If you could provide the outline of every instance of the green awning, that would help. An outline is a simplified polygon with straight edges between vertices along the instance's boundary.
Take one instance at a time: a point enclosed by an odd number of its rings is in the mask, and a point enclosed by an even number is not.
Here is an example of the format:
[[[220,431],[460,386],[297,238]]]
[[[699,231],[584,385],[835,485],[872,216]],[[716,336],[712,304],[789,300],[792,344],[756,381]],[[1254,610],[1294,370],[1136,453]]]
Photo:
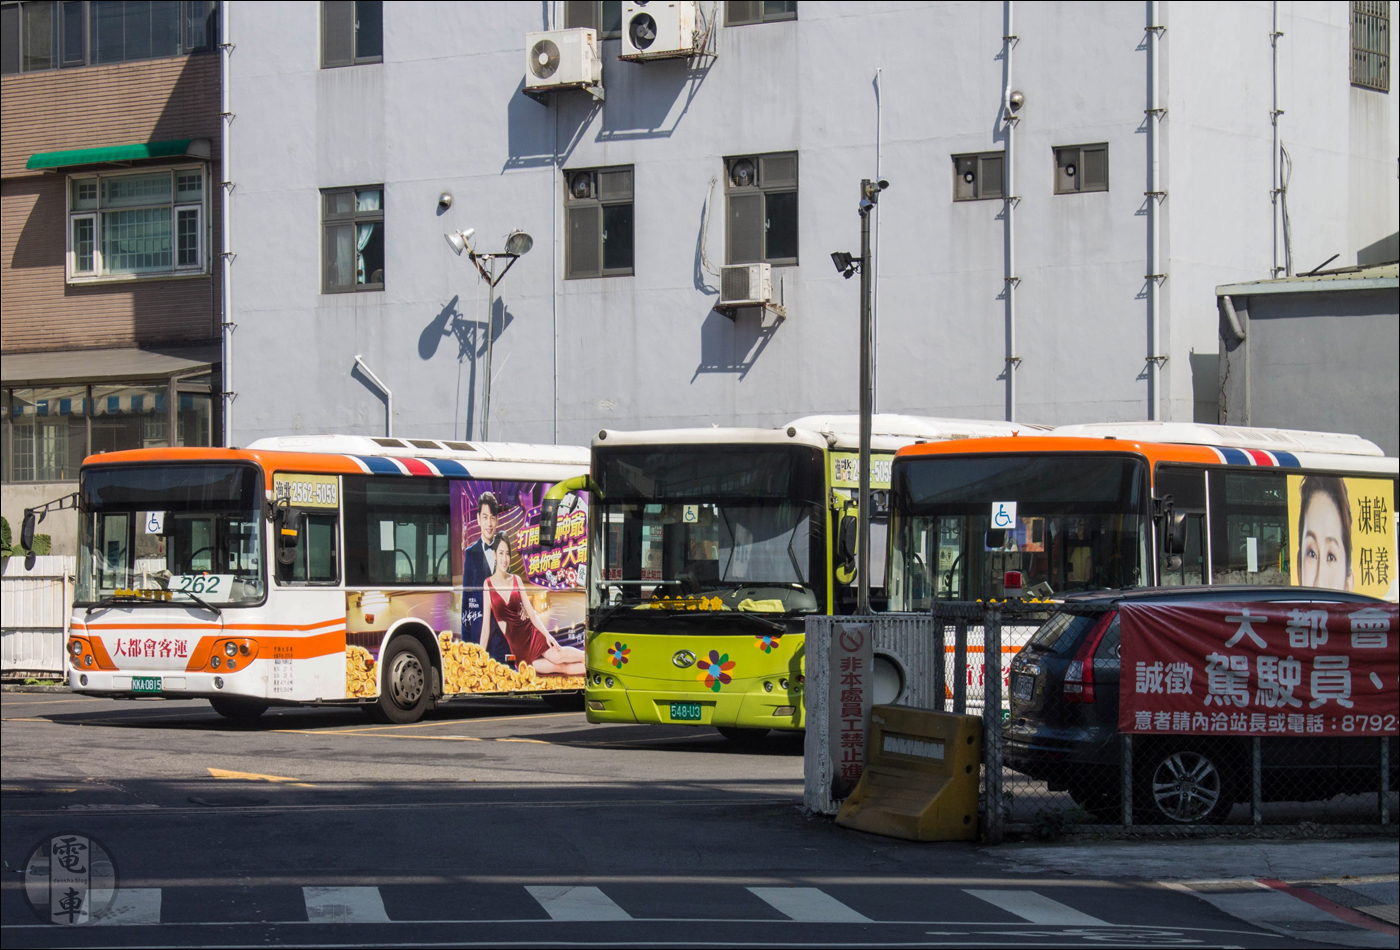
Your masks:
[[[39,153],[31,155],[26,164],[27,169],[34,170],[172,157],[189,156],[208,159],[212,153],[210,139],[185,139],[177,140]]]

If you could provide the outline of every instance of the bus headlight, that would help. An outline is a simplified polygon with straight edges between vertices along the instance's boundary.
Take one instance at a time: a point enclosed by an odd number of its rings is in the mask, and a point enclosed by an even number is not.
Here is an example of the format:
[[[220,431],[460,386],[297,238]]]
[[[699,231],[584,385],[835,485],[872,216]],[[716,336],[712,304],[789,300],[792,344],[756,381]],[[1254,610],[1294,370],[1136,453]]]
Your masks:
[[[764,681],[763,688],[765,692],[773,692],[773,683],[770,681]]]
[[[83,656],[83,661],[85,666],[92,666],[94,662],[93,656],[89,655]]]
[[[216,655],[211,657],[209,662],[211,668],[216,669],[220,668],[221,662],[221,658]]]
[[[236,663],[234,659],[229,659],[227,662],[227,669],[231,671],[236,670]]]
[[[246,657],[250,655],[250,647],[245,643],[239,646],[239,651],[242,655]]]
[[[605,683],[608,688],[612,688],[614,685],[614,681],[613,677],[609,676],[605,678]]]
[[[81,655],[83,651],[83,647],[81,642],[77,640],[73,640],[70,644],[70,651],[73,656],[76,657]]]
[[[238,651],[238,645],[231,641],[225,643],[224,651],[227,656],[231,658],[237,655]]]
[[[789,689],[789,681],[785,678],[779,680],[779,687],[785,691]]]

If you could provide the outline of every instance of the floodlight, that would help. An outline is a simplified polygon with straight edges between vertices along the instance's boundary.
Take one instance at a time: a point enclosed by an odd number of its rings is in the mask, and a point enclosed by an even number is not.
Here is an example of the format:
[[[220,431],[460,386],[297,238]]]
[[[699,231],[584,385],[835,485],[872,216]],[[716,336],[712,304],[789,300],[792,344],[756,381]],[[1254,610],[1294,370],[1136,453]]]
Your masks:
[[[507,237],[505,243],[505,253],[520,256],[530,251],[533,245],[533,239],[529,234],[519,229],[515,229]]]
[[[465,231],[459,231],[447,232],[444,237],[456,254],[460,256],[464,250],[470,249],[470,241],[474,233],[474,229],[469,229]]]

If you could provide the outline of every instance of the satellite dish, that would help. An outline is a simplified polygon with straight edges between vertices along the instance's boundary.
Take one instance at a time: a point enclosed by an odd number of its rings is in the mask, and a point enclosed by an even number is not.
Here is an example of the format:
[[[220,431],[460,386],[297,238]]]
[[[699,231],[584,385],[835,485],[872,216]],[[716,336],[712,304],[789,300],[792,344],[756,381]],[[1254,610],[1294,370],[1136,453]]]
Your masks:
[[[560,54],[559,49],[555,43],[548,39],[542,39],[533,46],[529,59],[529,66],[532,73],[537,79],[549,79],[558,70],[560,62]]]
[[[649,14],[641,13],[632,18],[629,24],[629,35],[633,46],[641,51],[650,47],[655,41],[657,37],[657,26],[655,21]]]

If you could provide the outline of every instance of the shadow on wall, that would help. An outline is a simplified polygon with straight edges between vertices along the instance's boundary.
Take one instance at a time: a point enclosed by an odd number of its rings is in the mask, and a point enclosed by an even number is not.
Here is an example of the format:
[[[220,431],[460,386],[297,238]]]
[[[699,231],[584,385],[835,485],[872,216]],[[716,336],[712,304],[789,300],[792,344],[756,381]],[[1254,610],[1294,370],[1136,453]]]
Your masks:
[[[702,64],[694,67],[691,60],[678,59],[641,63],[620,62],[614,57],[606,57],[604,84],[612,104],[603,111],[603,123],[596,141],[605,142],[669,137],[674,134],[713,66],[715,59],[709,56],[696,61]],[[667,121],[683,94],[684,103],[668,126]]]
[[[782,323],[779,319],[766,326],[764,320],[765,311],[761,308],[745,308],[738,311],[733,320],[714,310],[709,311],[701,328],[701,359],[692,377],[692,383],[702,374],[726,373],[735,374],[742,381],[754,366]]]
[[[1193,423],[1216,425],[1220,423],[1219,412],[1219,364],[1220,358],[1218,353],[1200,353],[1192,351],[1189,356],[1192,375],[1193,404]]]
[[[602,103],[594,101],[588,93],[577,90],[565,90],[549,93],[553,103],[542,104],[523,94],[525,82],[523,76],[507,104],[508,157],[501,170],[543,167],[555,162],[555,123],[558,123],[558,162],[565,164],[596,112],[602,108]]]
[[[460,296],[456,294],[421,331],[418,346],[418,356],[425,362],[434,359],[444,338],[453,337],[457,343],[457,403],[454,413],[454,432],[470,440],[476,419],[477,395],[479,383],[478,364],[485,357],[487,346],[487,322],[466,317],[458,307]],[[515,320],[502,298],[496,298],[490,326],[492,344],[499,343],[505,331]],[[494,369],[498,374],[503,364],[499,359]]]

